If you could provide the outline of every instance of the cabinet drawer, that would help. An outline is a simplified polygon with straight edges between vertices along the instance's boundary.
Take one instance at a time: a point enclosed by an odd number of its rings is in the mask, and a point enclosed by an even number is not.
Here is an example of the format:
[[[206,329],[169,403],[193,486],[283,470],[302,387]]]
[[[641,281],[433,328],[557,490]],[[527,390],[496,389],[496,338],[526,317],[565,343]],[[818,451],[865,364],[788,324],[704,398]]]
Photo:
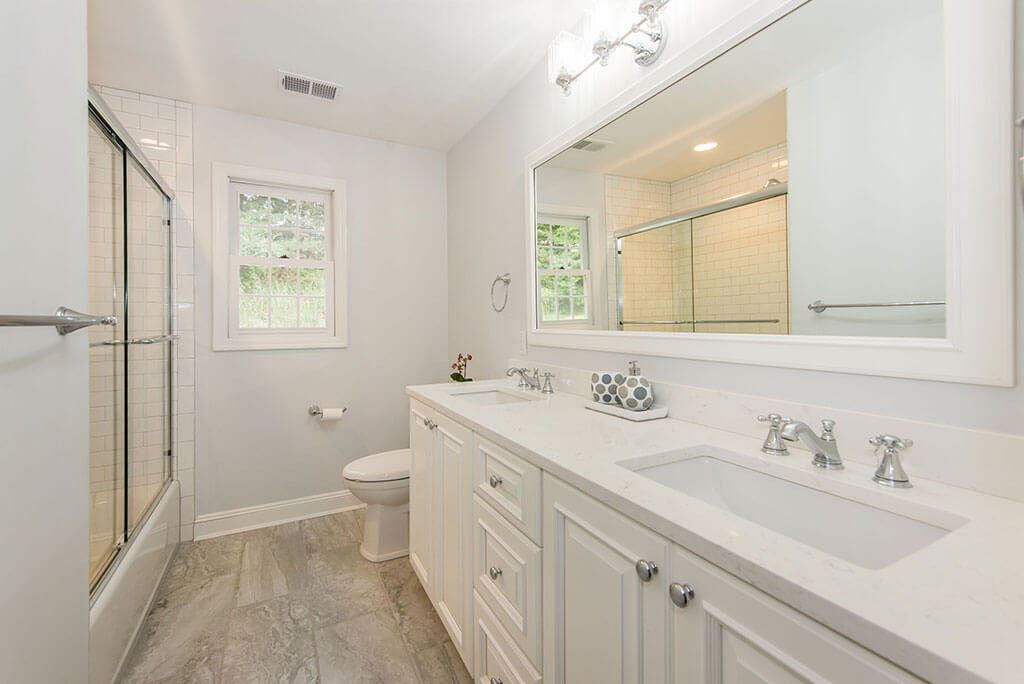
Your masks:
[[[689,583],[695,594],[686,607],[673,607],[673,647],[671,655],[674,683],[698,681],[719,684],[754,681],[769,681],[781,684],[812,682],[828,682],[836,684],[887,683],[921,683],[920,679],[837,633],[679,547],[674,547],[670,582]]]
[[[537,544],[541,544],[541,470],[506,450],[478,436],[475,448],[474,467],[474,489],[484,500],[490,504],[513,525]]]
[[[475,666],[474,671],[476,684],[491,684],[496,681],[505,684],[541,684],[542,676],[531,664],[500,625],[493,613],[481,599],[479,595],[475,595]]]
[[[474,586],[481,599],[489,606],[496,618],[534,665],[540,666],[542,649],[541,632],[542,619],[541,606],[541,574],[542,550],[534,544],[476,495],[474,502]]]

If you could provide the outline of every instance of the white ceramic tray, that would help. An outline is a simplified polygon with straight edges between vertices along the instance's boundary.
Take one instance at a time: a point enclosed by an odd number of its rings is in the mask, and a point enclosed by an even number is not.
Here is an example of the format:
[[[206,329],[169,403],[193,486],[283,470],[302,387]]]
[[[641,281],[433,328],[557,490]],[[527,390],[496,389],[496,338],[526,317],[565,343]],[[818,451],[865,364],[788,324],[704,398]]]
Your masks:
[[[607,414],[635,422],[640,422],[664,418],[668,416],[668,408],[664,406],[653,405],[652,407],[644,411],[633,411],[619,406],[594,402],[585,404],[587,409]]]

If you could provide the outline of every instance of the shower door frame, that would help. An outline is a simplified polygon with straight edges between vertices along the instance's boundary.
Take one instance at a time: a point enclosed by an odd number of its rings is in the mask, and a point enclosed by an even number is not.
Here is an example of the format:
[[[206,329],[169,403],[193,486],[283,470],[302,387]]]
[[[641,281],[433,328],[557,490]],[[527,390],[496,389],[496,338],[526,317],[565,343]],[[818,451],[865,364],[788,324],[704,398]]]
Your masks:
[[[133,527],[130,522],[129,487],[131,476],[129,466],[129,452],[130,448],[128,412],[129,372],[129,346],[123,343],[124,385],[124,450],[120,457],[124,466],[123,481],[123,518],[114,548],[94,575],[89,577],[90,607],[94,603],[146,523],[174,480],[175,427],[174,412],[175,347],[173,343],[175,299],[174,276],[175,248],[173,226],[175,193],[97,92],[90,86],[88,90],[88,117],[121,153],[122,203],[122,217],[124,273],[123,280],[119,285],[124,290],[123,309],[119,314],[125,324],[122,333],[127,333],[129,302],[128,281],[130,277],[128,227],[128,169],[132,161],[162,196],[166,210],[163,221],[167,237],[167,328],[169,335],[167,352],[166,479]]]
[[[686,221],[692,221],[696,219],[781,196],[788,196],[788,182],[777,182],[762,189],[691,209],[681,213],[649,221],[617,232],[613,235],[615,247],[616,300],[617,306],[615,323],[617,331],[624,331],[624,301],[622,277],[622,242],[626,238]],[[660,324],[690,324],[707,323],[708,321],[688,320],[690,321],[652,321],[643,323]],[[759,323],[768,321],[755,320],[743,321],[738,320],[730,321],[723,320],[714,322],[729,323]],[[636,322],[628,322],[625,324],[639,324]],[[697,318],[691,314],[691,319]],[[693,257],[691,249],[691,262]],[[693,287],[691,279],[691,292]]]

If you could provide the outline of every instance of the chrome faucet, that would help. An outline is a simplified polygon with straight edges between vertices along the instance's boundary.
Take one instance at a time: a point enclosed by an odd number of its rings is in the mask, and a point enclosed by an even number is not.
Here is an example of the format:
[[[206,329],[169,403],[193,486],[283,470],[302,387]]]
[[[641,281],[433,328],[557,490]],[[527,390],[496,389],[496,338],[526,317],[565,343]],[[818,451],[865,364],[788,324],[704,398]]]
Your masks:
[[[812,465],[826,469],[844,469],[833,430],[836,421],[826,419],[822,421],[823,431],[820,437],[805,423],[798,421],[788,421],[781,427],[780,436],[787,441],[802,441],[814,454]]]
[[[539,375],[539,369],[535,368],[532,375],[528,375],[528,368],[517,368],[513,367],[506,370],[506,375],[509,377],[518,374],[520,378],[519,385],[520,388],[527,388],[537,390],[541,390],[541,381]]]

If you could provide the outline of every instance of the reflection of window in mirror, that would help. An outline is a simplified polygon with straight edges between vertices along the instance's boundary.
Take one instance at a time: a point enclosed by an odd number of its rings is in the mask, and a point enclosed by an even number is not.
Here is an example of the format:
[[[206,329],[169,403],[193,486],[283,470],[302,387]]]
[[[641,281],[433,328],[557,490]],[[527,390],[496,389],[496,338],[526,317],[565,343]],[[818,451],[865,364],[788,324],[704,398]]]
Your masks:
[[[592,323],[591,280],[588,250],[588,221],[586,217],[563,216],[539,213],[536,231],[536,241],[538,288],[540,300],[539,314],[541,326],[578,327],[588,327]]]

